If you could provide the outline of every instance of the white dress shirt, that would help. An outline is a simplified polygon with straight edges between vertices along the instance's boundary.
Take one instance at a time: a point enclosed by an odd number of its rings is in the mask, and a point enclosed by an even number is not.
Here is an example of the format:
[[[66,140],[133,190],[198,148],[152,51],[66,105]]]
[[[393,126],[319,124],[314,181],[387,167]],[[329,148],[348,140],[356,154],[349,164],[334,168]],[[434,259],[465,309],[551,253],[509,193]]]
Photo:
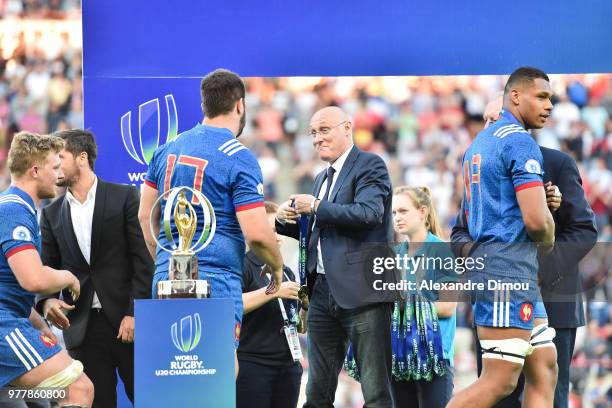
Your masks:
[[[91,245],[92,225],[93,215],[95,204],[95,199],[98,181],[96,177],[95,180],[86,197],[85,201],[82,203],[73,196],[68,189],[65,196],[69,203],[71,211],[72,226],[80,249],[87,263],[90,264]],[[94,292],[91,308],[103,308],[95,291]]]
[[[333,167],[335,171],[333,174],[333,179],[330,188],[333,193],[333,191],[337,180],[340,174],[342,168],[350,152],[353,147],[352,143],[343,154],[332,164],[328,167]],[[320,236],[317,245],[318,258],[317,261],[317,273],[325,274],[323,263],[321,247],[320,242]],[[317,196],[318,199],[322,200],[326,193],[327,189],[327,179],[325,179],[322,184],[319,192]],[[315,224],[313,222],[313,229]]]

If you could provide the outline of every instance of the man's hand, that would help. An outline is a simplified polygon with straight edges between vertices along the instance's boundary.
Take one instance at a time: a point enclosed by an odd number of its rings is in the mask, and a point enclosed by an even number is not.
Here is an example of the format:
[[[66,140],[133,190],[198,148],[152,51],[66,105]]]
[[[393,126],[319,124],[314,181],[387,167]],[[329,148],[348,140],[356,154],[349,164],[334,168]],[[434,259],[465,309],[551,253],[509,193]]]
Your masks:
[[[69,276],[69,283],[66,287],[65,289],[67,289],[70,293],[72,297],[73,302],[76,302],[80,295],[80,283],[77,277],[69,271],[65,270],[64,272],[68,274]]]
[[[270,282],[265,291],[266,295],[274,294],[278,292],[282,284],[283,273],[282,268],[275,271],[268,265],[263,265],[261,272],[261,276],[269,274],[270,278]]]
[[[63,301],[59,299],[53,298],[45,300],[43,307],[43,315],[45,319],[55,326],[61,330],[67,329],[70,325],[69,320],[65,315],[64,311],[69,311],[74,309],[76,307],[73,305],[69,305]]]
[[[503,106],[503,97],[499,96],[491,101],[486,105],[485,110],[483,114],[483,118],[485,121],[484,127],[486,128],[490,125],[498,120]]]
[[[557,186],[553,185],[550,181],[545,184],[545,186],[547,205],[552,213],[558,210],[561,204],[562,200],[562,194],[559,190]]]
[[[280,289],[273,295],[278,298],[294,300],[298,300],[298,293],[300,286],[298,283],[291,281],[281,282]]]
[[[292,206],[292,200],[289,200],[282,203],[279,207],[276,214],[276,218],[281,222],[292,224],[296,224],[296,219],[300,216]]]
[[[305,334],[307,331],[307,311],[304,309],[300,309],[299,314],[299,323],[297,329],[299,334]]]
[[[308,215],[312,214],[312,205],[315,198],[314,196],[306,194],[299,194],[295,195],[291,195],[289,199],[294,200],[294,205],[295,211],[299,214],[303,214]],[[315,204],[314,210],[316,210],[318,206],[319,200],[317,200]]]
[[[119,339],[124,343],[132,343],[134,340],[134,316],[124,316],[121,322],[118,334],[117,339]]]

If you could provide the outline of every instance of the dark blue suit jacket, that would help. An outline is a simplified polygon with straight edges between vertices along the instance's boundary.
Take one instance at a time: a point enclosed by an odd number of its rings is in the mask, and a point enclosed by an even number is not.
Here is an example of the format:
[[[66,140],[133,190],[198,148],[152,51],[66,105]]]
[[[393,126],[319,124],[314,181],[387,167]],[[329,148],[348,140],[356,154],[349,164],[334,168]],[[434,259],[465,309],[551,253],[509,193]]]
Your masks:
[[[559,188],[563,196],[560,208],[553,213],[556,243],[552,253],[539,259],[539,279],[550,326],[557,328],[575,328],[585,324],[582,296],[582,287],[577,264],[595,245],[597,238],[597,232],[595,228],[593,213],[586,199],[581,180],[575,161],[565,153],[552,149],[540,147],[543,156],[544,172],[544,183],[550,181]],[[456,256],[461,256],[461,246],[472,241],[463,209],[458,215],[451,236],[452,247]]]
[[[312,216],[307,257],[308,286],[311,294],[315,282],[317,265],[317,234],[320,239],[323,263],[330,290],[336,302],[343,308],[354,308],[381,301],[381,293],[375,294],[372,288],[372,282],[376,277],[373,273],[373,261],[374,257],[395,256],[389,252],[393,237],[392,216],[391,210],[392,192],[390,178],[385,164],[379,156],[352,148],[337,178],[328,201],[323,201],[319,203],[315,222]],[[297,239],[299,233],[296,224],[281,224],[277,222],[277,232]],[[323,183],[326,172],[322,171],[315,179],[313,195],[317,196]]]

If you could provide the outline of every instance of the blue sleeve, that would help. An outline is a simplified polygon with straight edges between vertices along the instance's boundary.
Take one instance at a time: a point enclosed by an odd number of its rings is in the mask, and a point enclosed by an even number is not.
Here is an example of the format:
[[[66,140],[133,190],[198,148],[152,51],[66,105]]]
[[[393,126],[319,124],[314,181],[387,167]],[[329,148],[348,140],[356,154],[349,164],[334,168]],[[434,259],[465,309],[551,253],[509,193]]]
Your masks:
[[[258,207],[264,206],[263,179],[259,165],[255,158],[250,151],[244,149],[236,155],[236,162],[232,168],[231,172],[232,196],[233,204],[236,212]]]
[[[0,219],[4,220],[0,228],[0,247],[6,259],[22,250],[29,249],[37,250],[36,244],[35,240],[38,234],[38,229],[34,215],[30,213],[28,209],[18,204],[8,203],[0,205]]]
[[[523,131],[510,134],[504,138],[501,155],[505,171],[511,177],[515,191],[519,191],[531,187],[543,186],[543,161],[541,152],[539,147],[531,135]]]
[[[159,190],[159,186],[162,182],[161,178],[158,173],[157,168],[159,167],[158,163],[160,154],[160,147],[154,153],[149,163],[147,173],[145,177],[145,184],[155,189]]]

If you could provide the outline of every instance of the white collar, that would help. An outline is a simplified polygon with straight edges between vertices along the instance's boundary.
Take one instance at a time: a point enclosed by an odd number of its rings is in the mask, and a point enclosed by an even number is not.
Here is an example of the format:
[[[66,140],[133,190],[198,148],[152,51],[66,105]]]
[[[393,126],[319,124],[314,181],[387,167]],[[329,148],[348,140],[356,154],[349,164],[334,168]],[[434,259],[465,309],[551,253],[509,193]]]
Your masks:
[[[335,171],[335,173],[337,176],[340,172],[348,156],[354,145],[352,143],[343,154],[336,159],[336,161],[328,167],[333,167]]]
[[[90,200],[95,200],[95,196],[96,194],[98,181],[97,177],[95,177],[94,182],[92,186],[88,192],[87,195],[85,202],[81,204],[74,196],[70,191],[68,188],[66,191],[66,198],[72,203],[78,203],[79,205],[83,205],[87,204]]]

